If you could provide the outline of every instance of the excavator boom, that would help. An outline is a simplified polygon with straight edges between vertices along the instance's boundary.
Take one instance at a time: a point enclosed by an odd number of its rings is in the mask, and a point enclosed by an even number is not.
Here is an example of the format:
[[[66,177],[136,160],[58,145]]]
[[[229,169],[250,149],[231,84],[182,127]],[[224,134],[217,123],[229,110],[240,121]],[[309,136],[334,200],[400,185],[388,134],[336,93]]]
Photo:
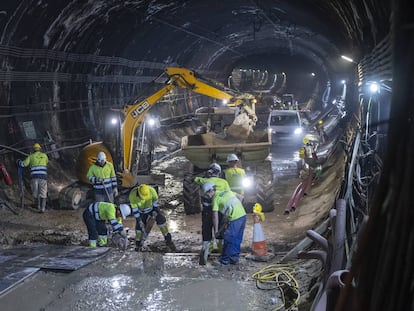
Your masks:
[[[177,87],[185,89],[217,99],[224,100],[227,106],[238,107],[234,122],[227,129],[226,135],[233,138],[242,139],[246,139],[251,132],[257,120],[254,107],[255,99],[253,95],[247,94],[241,94],[226,88],[218,83],[210,80],[205,79],[195,73],[194,71],[183,68],[173,67],[167,67],[164,73],[169,77],[165,85],[159,90],[143,100],[136,100],[124,107],[123,112],[125,117],[121,127],[122,134],[123,160],[123,172],[120,173],[123,187],[129,187],[136,182],[132,173],[132,162],[135,131],[142,123],[146,114],[154,104],[171,91]],[[87,170],[85,163],[92,164],[94,160],[93,155],[95,155],[97,148],[104,148],[101,142],[99,145],[87,146],[85,152],[88,156],[80,160],[81,166]],[[81,169],[82,180],[84,180],[84,169]]]

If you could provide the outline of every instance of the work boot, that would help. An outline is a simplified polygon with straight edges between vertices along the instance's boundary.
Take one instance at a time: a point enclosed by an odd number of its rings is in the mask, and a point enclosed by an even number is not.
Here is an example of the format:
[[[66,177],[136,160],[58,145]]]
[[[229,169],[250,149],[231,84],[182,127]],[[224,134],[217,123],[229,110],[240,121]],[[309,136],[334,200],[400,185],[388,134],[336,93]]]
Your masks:
[[[37,211],[41,212],[41,203],[40,199],[41,201],[40,197],[38,198],[34,198],[33,208],[39,210]]]
[[[40,212],[43,213],[46,211],[46,205],[47,199],[45,198],[40,198]]]
[[[200,252],[199,263],[199,265],[206,265],[208,258],[208,257],[210,253],[210,248],[211,242],[209,241],[203,241],[203,246]]]
[[[166,244],[170,249],[172,252],[176,252],[176,248],[174,242],[173,244],[172,238],[170,233],[167,233],[166,237],[165,235],[165,240]]]
[[[143,242],[140,240],[136,240],[135,242],[136,248],[135,246],[135,251],[139,252],[140,251],[141,251],[143,246]]]

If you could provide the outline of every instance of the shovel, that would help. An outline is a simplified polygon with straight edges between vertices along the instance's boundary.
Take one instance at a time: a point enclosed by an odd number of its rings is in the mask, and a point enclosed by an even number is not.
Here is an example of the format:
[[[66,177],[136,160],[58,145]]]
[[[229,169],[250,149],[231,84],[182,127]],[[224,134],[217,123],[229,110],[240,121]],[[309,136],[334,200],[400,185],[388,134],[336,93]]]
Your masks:
[[[20,195],[20,204],[22,210],[24,207],[24,191],[23,174],[23,166],[22,168],[19,164],[18,169],[18,183]]]

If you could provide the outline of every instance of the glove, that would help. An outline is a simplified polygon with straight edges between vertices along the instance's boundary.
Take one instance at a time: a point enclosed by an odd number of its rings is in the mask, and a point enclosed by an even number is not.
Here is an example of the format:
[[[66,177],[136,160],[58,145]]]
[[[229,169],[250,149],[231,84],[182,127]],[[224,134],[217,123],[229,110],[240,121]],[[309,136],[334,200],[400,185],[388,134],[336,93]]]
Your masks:
[[[118,190],[115,186],[115,188],[113,188],[113,193],[114,197],[117,197],[119,194]]]
[[[96,176],[95,180],[95,184],[103,184],[104,179],[102,178],[97,178]]]

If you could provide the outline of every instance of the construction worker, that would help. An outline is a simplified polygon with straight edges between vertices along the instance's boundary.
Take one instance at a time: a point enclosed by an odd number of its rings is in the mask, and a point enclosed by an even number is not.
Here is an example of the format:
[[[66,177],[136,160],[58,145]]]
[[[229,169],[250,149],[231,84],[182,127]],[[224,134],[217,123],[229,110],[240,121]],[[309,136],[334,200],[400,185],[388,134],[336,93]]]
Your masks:
[[[236,193],[240,195],[238,197],[242,202],[244,193],[243,184],[243,180],[246,176],[245,170],[242,168],[238,167],[239,163],[239,159],[236,154],[229,154],[227,157],[227,162],[229,166],[229,167],[224,170],[224,176],[226,180],[230,186],[231,190]]]
[[[212,199],[208,196],[202,195],[201,199],[202,203],[202,248],[200,252],[200,256],[199,265],[205,265],[207,261],[209,255],[212,251],[214,247],[213,238],[213,222],[212,203]],[[224,178],[220,178],[221,172],[221,166],[216,163],[212,163],[206,173],[206,177],[195,177],[194,181],[201,186],[206,182],[210,182],[214,184],[218,193],[225,190],[231,190],[228,183]],[[221,253],[223,245],[223,240],[221,236],[217,238],[217,247]]]
[[[144,242],[151,229],[155,219],[156,223],[164,237],[166,244],[172,251],[176,250],[174,243],[168,229],[166,217],[161,213],[157,192],[153,187],[145,184],[142,184],[132,189],[129,195],[129,199],[133,214],[136,220],[136,251],[141,250]]]
[[[114,198],[118,196],[117,181],[113,165],[112,163],[107,161],[106,154],[102,151],[97,154],[97,158],[95,163],[91,165],[87,173],[87,177],[93,186],[95,194],[95,202],[114,202]]]
[[[205,195],[210,197],[213,201],[213,223],[215,235],[216,237],[223,235],[224,239],[224,243],[222,252],[219,261],[222,265],[234,264],[238,264],[240,255],[240,247],[242,242],[246,221],[246,212],[241,202],[233,192],[227,190],[217,193],[214,184],[210,182],[203,183],[202,189]],[[219,213],[221,213],[223,217],[222,223],[219,229]]]
[[[35,208],[37,204],[38,210],[42,213],[46,212],[47,192],[47,167],[49,159],[47,155],[41,151],[41,147],[39,143],[35,143],[33,146],[34,152],[27,157],[24,161],[18,160],[18,165],[22,167],[30,167],[31,171],[31,185],[32,193],[35,203]]]
[[[86,225],[88,232],[89,247],[106,246],[108,242],[108,232],[106,222],[108,221],[112,227],[113,231],[112,236],[112,241],[114,245],[121,249],[126,249],[128,240],[126,235],[123,231],[123,226],[116,218],[121,217],[124,219],[131,214],[131,210],[128,204],[120,204],[118,208],[115,204],[107,202],[96,202],[90,204],[83,213],[83,219]]]
[[[316,126],[316,130],[320,138],[321,145],[322,144],[324,144],[328,138],[328,136],[325,131],[324,127],[324,123],[322,119],[319,119],[317,122]]]

